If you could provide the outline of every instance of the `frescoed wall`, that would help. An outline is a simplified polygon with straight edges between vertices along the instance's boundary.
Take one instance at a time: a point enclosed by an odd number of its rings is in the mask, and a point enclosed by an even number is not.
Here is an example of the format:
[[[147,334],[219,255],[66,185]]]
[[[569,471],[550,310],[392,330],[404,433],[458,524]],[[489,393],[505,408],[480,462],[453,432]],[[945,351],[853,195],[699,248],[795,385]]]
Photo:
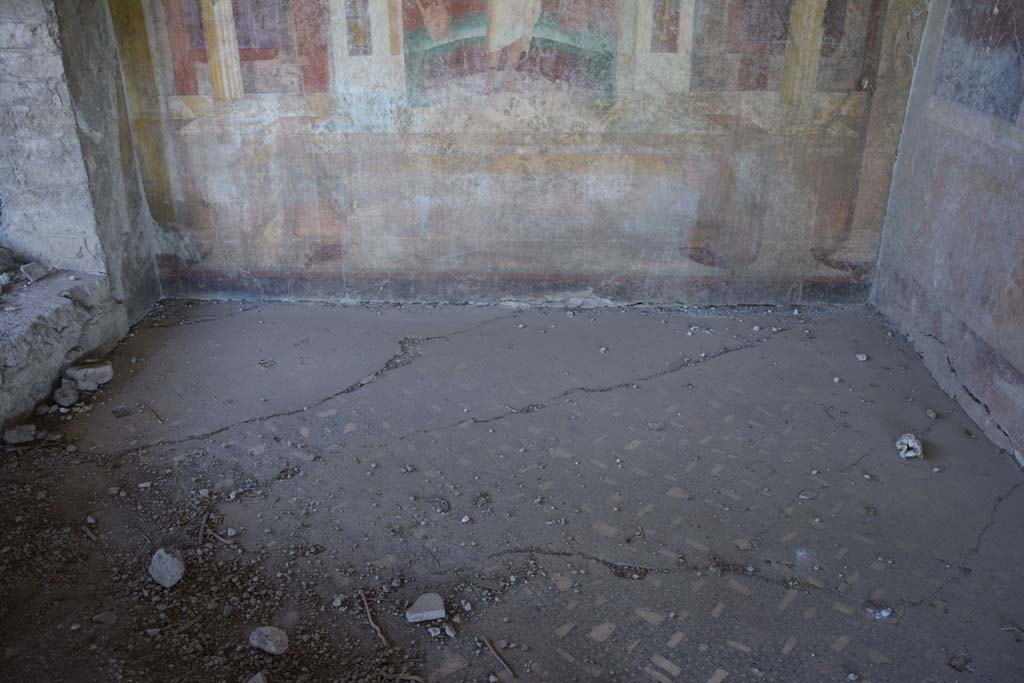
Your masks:
[[[789,34],[791,0],[697,0],[694,63],[694,88],[700,90],[733,91],[780,90],[786,47]]]
[[[324,92],[327,88],[327,46],[323,30],[309,29],[326,21],[320,0],[297,0],[293,3],[274,0],[163,0],[168,40],[173,65],[175,94],[182,96],[195,95],[213,96],[214,68],[223,59],[230,63],[228,69],[237,69],[241,88],[235,95],[283,92]],[[207,41],[208,32],[215,54],[212,62]]]
[[[404,0],[403,10],[406,77],[410,102],[414,105],[429,103],[433,91],[442,91],[441,97],[450,97],[449,90],[486,94],[507,90],[524,94],[566,86],[587,89],[610,96],[614,89],[618,3],[612,0],[562,2],[553,0]]]
[[[161,272],[167,291],[194,296],[251,295],[345,299],[445,300],[585,296],[625,300],[716,302],[864,300],[875,261],[891,167],[923,15],[911,0],[220,0],[118,0],[142,11],[113,10],[124,43],[148,46],[148,65],[125,69],[147,193],[161,228]]]

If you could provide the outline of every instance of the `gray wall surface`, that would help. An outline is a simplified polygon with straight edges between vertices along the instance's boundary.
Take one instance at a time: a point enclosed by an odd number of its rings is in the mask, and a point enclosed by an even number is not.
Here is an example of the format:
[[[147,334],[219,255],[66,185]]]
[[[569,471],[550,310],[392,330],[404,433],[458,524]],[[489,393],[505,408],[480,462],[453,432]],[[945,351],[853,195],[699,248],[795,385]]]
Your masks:
[[[67,76],[77,118],[82,151],[95,210],[97,231],[106,259],[106,269],[114,296],[125,303],[131,322],[140,319],[161,296],[154,254],[155,224],[150,215],[136,159],[135,142],[129,115],[119,48],[107,2],[103,0],[56,0],[56,4]]]
[[[0,424],[23,417],[49,396],[64,366],[90,353],[106,351],[127,333],[130,324],[142,318],[161,295],[152,242],[155,228],[142,187],[124,89],[121,59],[108,4],[105,0],[0,0],[0,239],[0,245],[13,249],[19,257],[57,269],[88,271],[93,276],[54,274],[30,285],[21,281],[4,292],[5,309],[0,312]]]
[[[878,308],[914,338],[936,377],[996,442],[1024,461],[1024,180],[1024,4],[1007,1],[938,0],[933,2],[915,78],[889,204],[873,298]]]
[[[113,299],[126,305],[130,321],[139,319],[160,296],[154,257],[153,237],[155,229],[141,184],[128,112],[118,45],[106,0],[0,0],[0,203],[0,245],[13,249],[21,257],[54,268],[79,270],[108,275]]]
[[[100,245],[89,187],[77,133],[76,122],[57,35],[57,23],[50,0],[0,0],[0,203],[0,245],[13,249],[22,257],[51,267],[100,272],[105,271],[105,260]]]

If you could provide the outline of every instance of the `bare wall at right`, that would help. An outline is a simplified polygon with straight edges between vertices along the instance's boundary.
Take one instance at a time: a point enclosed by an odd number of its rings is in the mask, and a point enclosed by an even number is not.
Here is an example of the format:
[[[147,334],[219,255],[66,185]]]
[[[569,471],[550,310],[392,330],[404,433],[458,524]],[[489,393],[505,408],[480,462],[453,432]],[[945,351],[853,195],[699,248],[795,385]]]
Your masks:
[[[1024,464],[1024,152],[1024,5],[1017,0],[933,0],[914,80],[891,193],[872,298],[877,307],[913,338],[941,385],[962,404],[987,434]]]

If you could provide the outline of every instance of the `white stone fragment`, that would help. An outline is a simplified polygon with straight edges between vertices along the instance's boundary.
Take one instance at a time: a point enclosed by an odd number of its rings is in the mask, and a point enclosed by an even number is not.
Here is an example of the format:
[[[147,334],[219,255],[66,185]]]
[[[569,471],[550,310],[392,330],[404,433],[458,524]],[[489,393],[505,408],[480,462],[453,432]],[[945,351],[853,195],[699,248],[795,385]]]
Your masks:
[[[406,610],[406,618],[409,623],[416,623],[446,618],[446,613],[443,600],[439,594],[435,593],[427,593],[420,596],[410,608]]]
[[[95,362],[71,366],[64,372],[65,376],[75,382],[79,390],[86,391],[96,391],[100,386],[109,382],[113,379],[113,370],[110,362]]]
[[[899,437],[895,444],[901,458],[906,459],[923,458],[923,447],[920,439],[911,433],[906,433]]]
[[[32,262],[19,267],[21,272],[32,284],[46,277],[50,272],[48,269],[36,263]]]
[[[272,626],[261,626],[256,629],[250,634],[249,643],[251,647],[258,649],[273,655],[280,655],[285,653],[289,646],[289,640],[287,634],[279,628]]]
[[[153,555],[149,567],[149,573],[153,580],[165,588],[170,588],[180,582],[184,575],[185,571],[185,566],[181,560],[168,553],[162,547]]]

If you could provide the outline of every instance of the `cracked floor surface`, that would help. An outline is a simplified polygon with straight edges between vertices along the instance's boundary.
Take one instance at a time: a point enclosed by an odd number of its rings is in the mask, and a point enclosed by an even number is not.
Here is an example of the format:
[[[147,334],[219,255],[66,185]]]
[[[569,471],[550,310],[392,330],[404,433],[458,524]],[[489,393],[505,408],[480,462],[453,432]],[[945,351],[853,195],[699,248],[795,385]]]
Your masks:
[[[1024,600],[1018,586],[1024,555],[1017,528],[1024,511],[1023,475],[934,383],[912,349],[875,315],[862,308],[627,310],[516,310],[487,307],[382,307],[178,302],[164,305],[112,354],[116,380],[86,401],[92,409],[41,426],[65,435],[60,446],[11,449],[0,465],[7,520],[0,531],[2,680],[245,680],[261,670],[270,681],[514,680],[486,643],[492,644],[519,681],[1007,681],[1024,679]],[[403,611],[423,591],[443,595],[454,637],[404,622]],[[161,546],[183,557],[186,579],[169,591],[159,588],[145,575],[150,555]],[[292,638],[289,652],[276,657],[246,647],[248,632],[262,624],[280,625]],[[923,437],[926,459],[902,462],[892,442],[907,431]],[[372,630],[367,607],[388,645]]]

